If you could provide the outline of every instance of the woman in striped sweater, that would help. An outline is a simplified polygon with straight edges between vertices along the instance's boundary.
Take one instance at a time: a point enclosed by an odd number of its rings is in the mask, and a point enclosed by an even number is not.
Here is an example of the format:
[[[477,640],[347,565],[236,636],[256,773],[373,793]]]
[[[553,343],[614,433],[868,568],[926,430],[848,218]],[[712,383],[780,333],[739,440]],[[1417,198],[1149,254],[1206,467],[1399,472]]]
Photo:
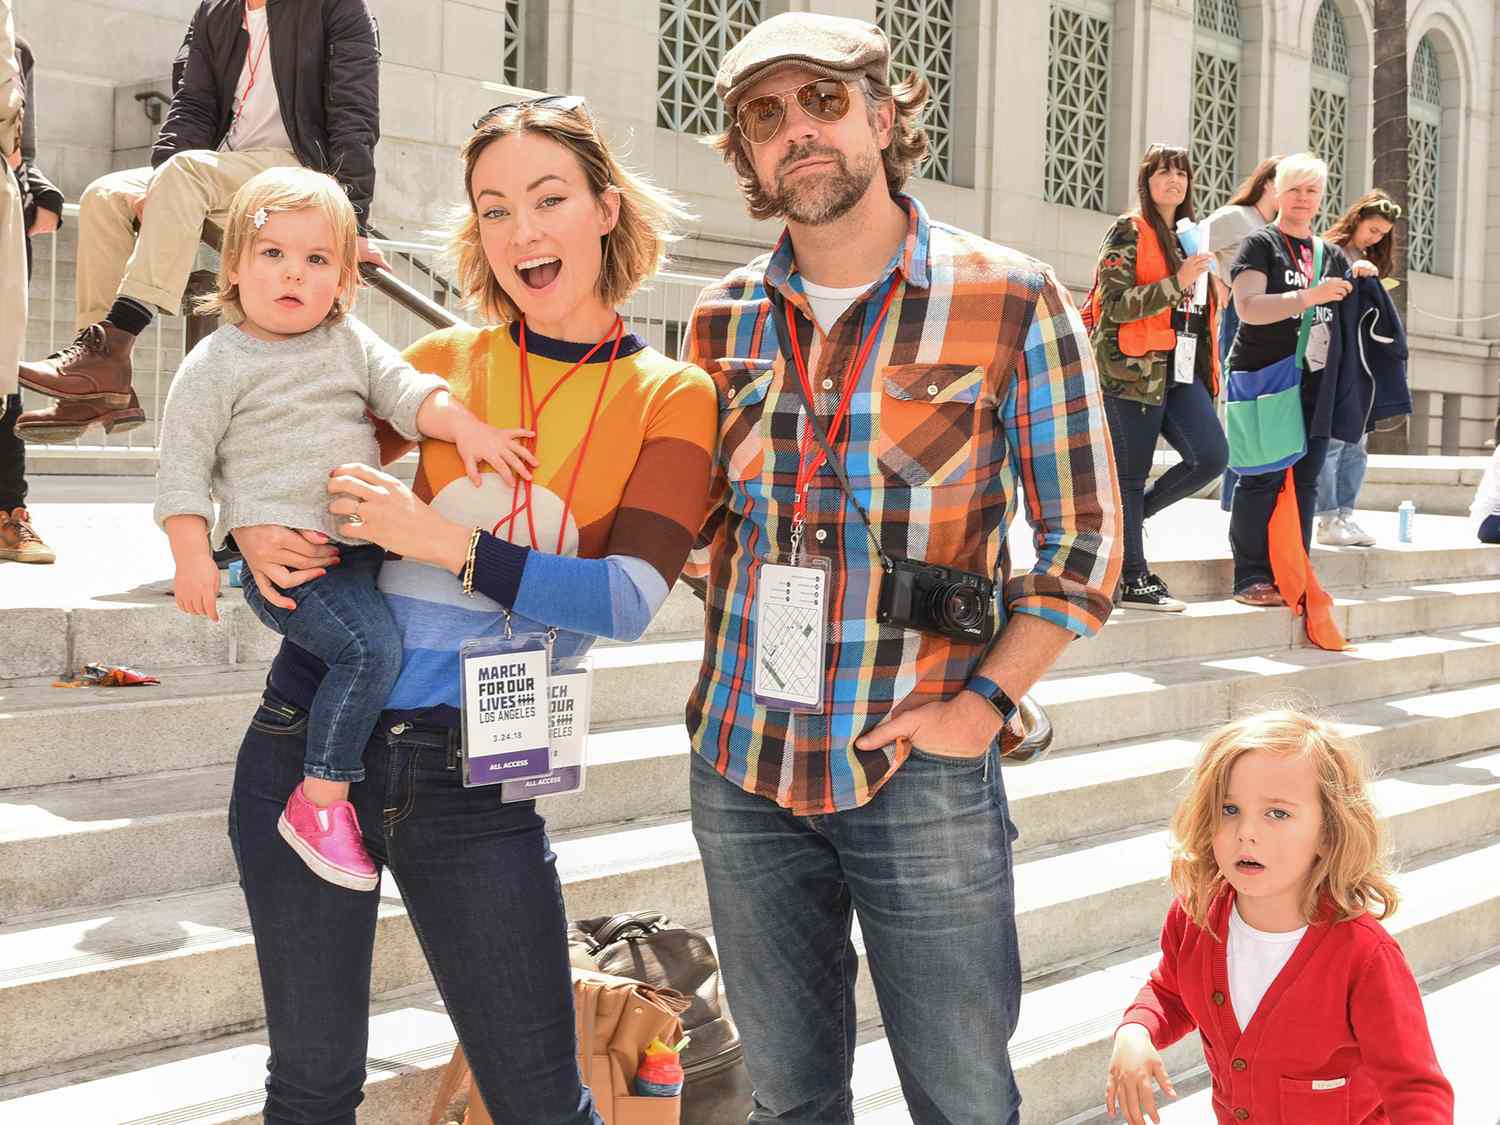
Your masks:
[[[498,108],[480,119],[462,153],[469,213],[454,236],[462,285],[490,324],[434,332],[406,352],[416,368],[445,376],[455,396],[486,422],[533,431],[533,479],[508,485],[489,471],[473,486],[453,446],[424,440],[414,487],[368,465],[330,467],[331,512],[349,521],[350,534],[388,549],[380,583],[404,639],[403,669],[365,756],[366,779],[350,791],[372,858],[390,869],[496,1125],[589,1125],[600,1120],[577,1071],[563,901],[544,823],[533,802],[503,803],[497,787],[464,788],[458,776],[461,643],[514,631],[555,631],[556,658],[581,656],[598,636],[632,640],[643,632],[675,581],[704,515],[717,427],[716,390],[702,369],[672,361],[627,331],[615,310],[660,263],[682,205],[614,160],[581,98],[552,97]],[[271,1046],[266,1122],[353,1122],[364,1079],[371,954],[380,896],[341,893],[311,877],[277,845],[275,820],[299,773],[306,706],[322,670],[306,653],[284,645],[240,754],[229,820],[260,959]],[[281,528],[251,528],[236,535],[263,594],[291,603],[297,582],[333,563],[331,552]],[[388,461],[405,450],[390,434],[381,451]]]

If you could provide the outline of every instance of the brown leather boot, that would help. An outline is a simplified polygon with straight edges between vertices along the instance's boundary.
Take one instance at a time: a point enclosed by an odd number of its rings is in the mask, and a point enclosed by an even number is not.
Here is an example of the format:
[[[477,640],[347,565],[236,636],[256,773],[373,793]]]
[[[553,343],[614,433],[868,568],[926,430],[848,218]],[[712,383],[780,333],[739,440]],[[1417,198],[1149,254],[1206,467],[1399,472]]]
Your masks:
[[[65,443],[78,439],[91,425],[102,425],[105,433],[124,432],[143,424],[146,418],[133,389],[128,392],[126,405],[116,407],[99,400],[82,401],[71,399],[60,399],[47,409],[23,413],[16,422],[15,432],[25,442],[40,444]]]
[[[18,365],[18,377],[22,386],[53,397],[103,403],[113,407],[127,407],[132,378],[131,351],[136,338],[104,320],[82,330],[71,344],[44,360]]]
[[[23,507],[17,507],[9,512],[0,510],[0,558],[24,563],[47,564],[54,563],[56,558],[54,551],[44,543],[31,526],[28,511]]]

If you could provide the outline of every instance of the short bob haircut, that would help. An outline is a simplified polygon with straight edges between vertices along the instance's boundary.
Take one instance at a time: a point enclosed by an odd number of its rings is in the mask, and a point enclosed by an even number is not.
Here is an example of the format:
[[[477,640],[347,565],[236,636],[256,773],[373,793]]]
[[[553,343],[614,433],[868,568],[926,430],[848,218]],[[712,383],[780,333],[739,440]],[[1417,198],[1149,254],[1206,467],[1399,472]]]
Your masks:
[[[1303,184],[1316,182],[1320,187],[1326,187],[1328,175],[1328,167],[1325,161],[1310,152],[1303,152],[1290,155],[1280,160],[1277,166],[1275,181],[1278,193],[1282,193],[1292,187]]]
[[[335,324],[352,310],[359,283],[357,245],[358,232],[357,217],[344,189],[330,176],[304,167],[285,166],[267,169],[243,184],[232,198],[224,226],[216,291],[200,299],[194,308],[200,315],[221,316],[228,323],[237,324],[246,319],[237,286],[230,281],[229,272],[240,268],[244,255],[252,251],[260,235],[254,218],[262,211],[270,214],[308,209],[320,210],[329,225],[340,270],[339,292],[323,324]]]
[[[602,260],[595,292],[608,307],[617,307],[666,263],[668,245],[680,238],[675,229],[694,217],[676,196],[618,162],[581,99],[577,104],[525,103],[507,112],[494,112],[481,119],[461,150],[467,211],[450,237],[449,250],[456,263],[459,286],[464,298],[490,320],[509,323],[520,318],[519,308],[501,286],[485,257],[473,191],[473,176],[477,160],[489,146],[506,136],[526,132],[547,138],[574,154],[598,203],[610,191],[621,197],[617,225],[601,238]]]
[[[1172,818],[1173,855],[1170,880],[1189,917],[1206,929],[1210,906],[1227,882],[1213,854],[1213,837],[1219,826],[1231,771],[1240,758],[1255,751],[1311,759],[1318,777],[1323,821],[1323,836],[1300,909],[1308,922],[1318,920],[1325,895],[1332,907],[1331,922],[1350,919],[1379,906],[1378,918],[1388,918],[1397,908],[1398,896],[1389,876],[1383,832],[1368,793],[1365,767],[1358,747],[1326,721],[1289,707],[1260,713],[1227,724],[1210,735],[1187,782],[1188,792]]]
[[[878,103],[891,100],[896,108],[892,140],[881,153],[887,186],[892,196],[902,191],[909,177],[929,157],[930,141],[920,119],[930,94],[928,83],[920,75],[913,75],[893,86],[886,85],[866,75],[845,80],[861,90],[865,100],[868,118],[873,129]],[[781,216],[773,195],[761,185],[756,175],[745,139],[732,118],[725,130],[704,139],[735,169],[738,187],[745,199],[750,216],[758,221]]]

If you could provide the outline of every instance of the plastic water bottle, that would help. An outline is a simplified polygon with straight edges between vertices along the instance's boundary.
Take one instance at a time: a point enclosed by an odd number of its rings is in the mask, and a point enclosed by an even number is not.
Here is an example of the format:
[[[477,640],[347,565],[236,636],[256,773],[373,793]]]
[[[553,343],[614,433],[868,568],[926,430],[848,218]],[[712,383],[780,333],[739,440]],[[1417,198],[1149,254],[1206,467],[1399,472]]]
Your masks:
[[[1402,543],[1412,543],[1412,526],[1416,509],[1414,503],[1409,499],[1405,499],[1398,507],[1398,541]]]
[[[668,1046],[657,1037],[646,1047],[635,1079],[635,1095],[645,1097],[679,1097],[682,1091],[685,1077],[679,1053],[686,1044],[686,1039],[675,1048]]]
[[[238,588],[243,586],[244,576],[244,563],[240,560],[234,560],[228,566],[227,570],[228,586]]]

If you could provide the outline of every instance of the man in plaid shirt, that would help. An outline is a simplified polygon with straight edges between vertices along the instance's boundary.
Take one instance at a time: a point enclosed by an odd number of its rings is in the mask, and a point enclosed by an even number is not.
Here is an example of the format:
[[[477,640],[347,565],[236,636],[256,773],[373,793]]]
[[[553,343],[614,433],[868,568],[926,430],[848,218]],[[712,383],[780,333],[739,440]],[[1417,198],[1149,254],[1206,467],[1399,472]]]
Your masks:
[[[735,169],[753,216],[786,220],[777,248],[705,290],[693,312],[687,355],[717,382],[721,436],[715,501],[688,573],[706,582],[706,643],[701,675],[686,712],[693,745],[692,806],[718,948],[757,1095],[751,1122],[851,1123],[856,913],[908,1108],[920,1125],[1017,1123],[1020,1099],[1006,1052],[1020,1003],[1010,822],[1000,768],[1002,725],[1070,640],[1096,632],[1107,618],[1120,565],[1118,492],[1090,341],[1066,292],[1047,265],[935,221],[901,187],[928,144],[918,119],[928,91],[920,77],[890,86],[888,41],[874,24],[800,12],[765,21],[726,55],[716,81],[733,123],[715,142]],[[989,648],[877,622],[881,557],[806,425],[802,381],[883,553],[998,578],[1000,632]],[[803,558],[827,561],[822,704],[798,711],[754,698],[757,594],[767,564],[788,562],[795,524]],[[1023,498],[1039,559],[1028,573],[1012,575],[1004,539]]]

